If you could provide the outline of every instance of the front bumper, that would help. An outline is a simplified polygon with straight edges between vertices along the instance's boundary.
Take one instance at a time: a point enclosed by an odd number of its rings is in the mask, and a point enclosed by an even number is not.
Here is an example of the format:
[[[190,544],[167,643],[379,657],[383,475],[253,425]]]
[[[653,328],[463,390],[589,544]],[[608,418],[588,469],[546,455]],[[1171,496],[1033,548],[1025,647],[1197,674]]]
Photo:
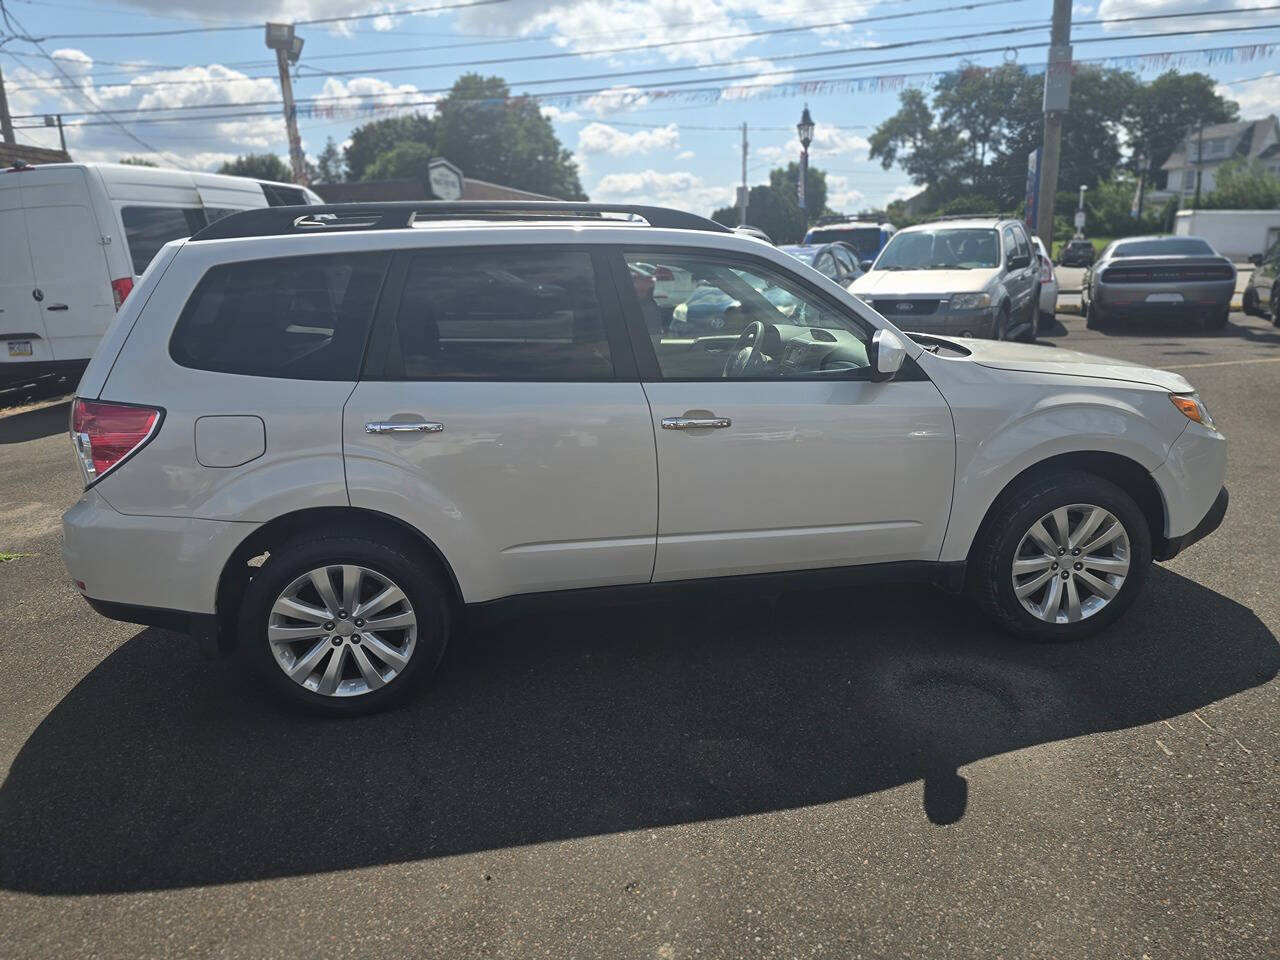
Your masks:
[[[1177,537],[1163,538],[1153,546],[1154,559],[1163,561],[1171,559],[1183,550],[1208,536],[1220,526],[1227,510],[1229,499],[1228,492],[1224,485],[1209,510],[1197,525],[1191,530]]]

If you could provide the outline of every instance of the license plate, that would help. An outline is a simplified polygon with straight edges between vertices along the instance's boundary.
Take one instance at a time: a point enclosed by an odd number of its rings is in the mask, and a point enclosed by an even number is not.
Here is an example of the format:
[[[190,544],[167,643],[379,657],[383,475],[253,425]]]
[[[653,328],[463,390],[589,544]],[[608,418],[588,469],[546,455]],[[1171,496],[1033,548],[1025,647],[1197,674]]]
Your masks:
[[[33,355],[33,350],[31,341],[8,341],[8,353],[10,357],[29,357]]]
[[[1168,293],[1154,293],[1147,295],[1146,302],[1151,303],[1181,303],[1185,300],[1181,293],[1172,292]]]

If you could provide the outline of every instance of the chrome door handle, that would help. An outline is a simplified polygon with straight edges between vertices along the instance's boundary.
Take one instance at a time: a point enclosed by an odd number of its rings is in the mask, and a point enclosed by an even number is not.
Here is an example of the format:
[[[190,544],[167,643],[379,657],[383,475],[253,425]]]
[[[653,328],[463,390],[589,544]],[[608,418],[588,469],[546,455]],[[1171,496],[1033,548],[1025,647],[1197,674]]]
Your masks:
[[[58,303],[48,305],[45,309],[49,311],[65,311],[69,309],[68,305],[59,303]]]
[[[444,431],[444,424],[439,422],[417,421],[375,421],[366,423],[364,429],[367,434],[412,433],[432,433]]]
[[[704,418],[668,417],[661,421],[661,428],[671,430],[682,430],[696,428],[729,428],[732,422],[730,418],[722,418],[718,417]]]

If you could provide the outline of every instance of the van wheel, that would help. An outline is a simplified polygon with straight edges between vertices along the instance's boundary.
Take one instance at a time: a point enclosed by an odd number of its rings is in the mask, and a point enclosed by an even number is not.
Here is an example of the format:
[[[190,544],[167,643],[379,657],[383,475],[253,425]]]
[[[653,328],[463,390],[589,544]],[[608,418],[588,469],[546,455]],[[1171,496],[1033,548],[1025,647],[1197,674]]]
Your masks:
[[[1088,473],[1072,472],[1030,482],[1001,498],[984,524],[970,556],[968,590],[981,607],[1002,628],[1023,639],[1050,642],[1080,639],[1098,632],[1116,620],[1134,600],[1146,577],[1151,561],[1150,532],[1144,515],[1131,497],[1113,483]]]
[[[396,703],[430,679],[440,663],[450,630],[449,599],[437,580],[396,546],[353,537],[297,539],[274,551],[246,590],[239,620],[240,650],[256,671],[283,697],[316,713],[349,716],[377,711]]]

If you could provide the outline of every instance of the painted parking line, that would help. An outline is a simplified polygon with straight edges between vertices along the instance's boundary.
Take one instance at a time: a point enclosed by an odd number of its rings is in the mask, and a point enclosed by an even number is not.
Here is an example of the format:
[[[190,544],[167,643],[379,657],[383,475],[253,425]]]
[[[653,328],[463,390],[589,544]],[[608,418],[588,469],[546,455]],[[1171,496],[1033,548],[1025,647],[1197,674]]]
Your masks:
[[[1254,364],[1280,363],[1280,357],[1270,357],[1208,362],[1162,366],[1162,368],[1171,370],[1205,368],[1233,365]]]

